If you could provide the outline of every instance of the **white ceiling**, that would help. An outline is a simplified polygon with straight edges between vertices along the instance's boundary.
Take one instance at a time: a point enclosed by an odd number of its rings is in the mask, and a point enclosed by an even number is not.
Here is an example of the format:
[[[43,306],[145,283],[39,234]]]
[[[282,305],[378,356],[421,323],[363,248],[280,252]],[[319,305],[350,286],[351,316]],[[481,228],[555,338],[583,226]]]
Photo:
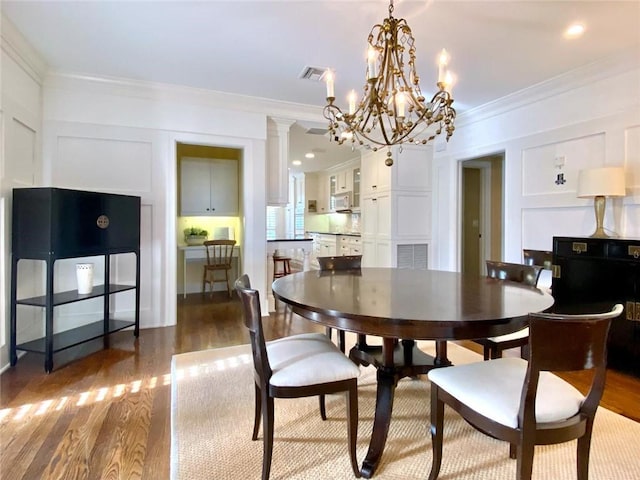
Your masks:
[[[52,69],[65,72],[129,78],[182,85],[319,106],[325,105],[325,84],[298,78],[305,66],[330,67],[336,71],[336,95],[338,104],[346,104],[346,94],[352,87],[360,91],[364,82],[366,41],[372,26],[386,18],[389,1],[336,0],[332,1],[147,1],[25,1],[1,0],[2,11],[42,55]],[[417,66],[423,93],[435,91],[437,53],[444,47],[452,57],[450,65],[458,79],[454,89],[455,107],[461,112],[628,49],[635,49],[640,57],[640,1],[558,1],[548,0],[526,1],[395,1],[394,17],[406,19],[416,38]],[[299,157],[305,149],[322,149],[317,163],[307,161],[307,171],[330,161],[342,161],[354,155],[348,147],[339,147],[337,154],[324,136],[310,140],[301,126],[291,131],[292,159]],[[581,21],[587,28],[581,39],[566,40],[562,31],[573,21]]]

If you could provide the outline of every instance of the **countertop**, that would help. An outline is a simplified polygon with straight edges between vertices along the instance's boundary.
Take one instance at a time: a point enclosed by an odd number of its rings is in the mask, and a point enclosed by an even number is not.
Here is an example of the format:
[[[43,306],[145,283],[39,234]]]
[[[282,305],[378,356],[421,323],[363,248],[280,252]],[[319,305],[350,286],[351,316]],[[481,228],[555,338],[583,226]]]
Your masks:
[[[340,236],[349,236],[360,237],[362,233],[354,232],[334,232],[314,231],[310,231],[306,233],[313,234],[331,235]]]
[[[302,236],[297,236],[293,238],[268,239],[267,238],[267,242],[300,242],[311,241],[314,239]]]

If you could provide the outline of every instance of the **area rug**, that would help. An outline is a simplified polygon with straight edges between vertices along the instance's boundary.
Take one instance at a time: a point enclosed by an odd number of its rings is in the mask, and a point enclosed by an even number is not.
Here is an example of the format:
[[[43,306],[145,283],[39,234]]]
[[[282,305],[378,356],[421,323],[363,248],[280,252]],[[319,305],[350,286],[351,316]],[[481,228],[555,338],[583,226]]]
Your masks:
[[[260,479],[262,463],[262,437],[252,442],[254,398],[251,352],[248,345],[174,355],[172,362],[171,433],[171,480],[213,479],[217,480]],[[275,432],[271,479],[353,479],[347,451],[345,399],[341,394],[327,397],[327,421],[321,421],[317,398],[299,399],[275,399]],[[385,450],[374,479],[427,479],[432,460],[429,430],[429,382],[422,376],[416,379],[401,379],[396,390],[391,426]],[[515,478],[515,461],[508,458],[508,445],[478,433],[447,407],[441,480],[494,480]],[[596,417],[591,453],[590,478],[594,480],[635,480],[640,478],[640,424],[600,407]],[[575,441],[560,445],[536,447],[532,478],[543,480],[575,480]],[[372,427],[375,397],[375,369],[362,367],[359,382],[359,407],[358,458],[360,464],[365,456]],[[450,343],[449,358],[457,364],[481,360],[481,356]],[[431,342],[420,343],[421,349],[434,351]]]

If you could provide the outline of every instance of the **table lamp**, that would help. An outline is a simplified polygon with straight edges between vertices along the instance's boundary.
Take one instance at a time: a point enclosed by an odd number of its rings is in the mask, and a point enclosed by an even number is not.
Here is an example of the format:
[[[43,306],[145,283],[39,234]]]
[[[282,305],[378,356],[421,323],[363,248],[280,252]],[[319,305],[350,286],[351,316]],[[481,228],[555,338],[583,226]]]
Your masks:
[[[610,236],[605,233],[603,226],[604,216],[606,205],[606,197],[625,196],[625,190],[624,167],[603,167],[583,170],[579,171],[577,196],[580,198],[586,198],[593,197],[596,220],[596,231],[590,236],[596,238],[607,238]]]

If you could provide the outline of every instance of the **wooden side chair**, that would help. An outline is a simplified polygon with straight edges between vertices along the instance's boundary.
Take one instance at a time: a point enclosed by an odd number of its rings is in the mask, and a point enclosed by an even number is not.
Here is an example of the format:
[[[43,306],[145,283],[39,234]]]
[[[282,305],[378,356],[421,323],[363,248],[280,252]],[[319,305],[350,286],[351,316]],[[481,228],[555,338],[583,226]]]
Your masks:
[[[543,270],[552,270],[553,260],[553,251],[523,249],[523,256],[524,264],[529,265],[534,265],[542,267]],[[551,288],[550,284],[543,286],[540,285],[540,276],[537,283],[537,287],[550,294],[551,294]]]
[[[553,251],[548,251],[527,249],[523,249],[523,254],[524,264],[529,265],[536,265],[548,270],[551,270],[553,259]]]
[[[486,260],[486,264],[488,277],[497,279],[517,282],[532,286],[536,286],[539,277],[543,267],[536,265],[527,265]],[[481,339],[479,339],[473,341],[483,346],[483,354],[485,360],[500,358],[504,350],[520,347],[521,349],[527,345],[528,341],[528,327],[519,331],[509,334]]]
[[[286,337],[266,343],[263,332],[259,294],[257,290],[251,289],[249,277],[243,274],[235,283],[235,288],[241,301],[244,321],[249,331],[254,363],[255,397],[255,413],[252,440],[257,440],[261,419],[263,427],[263,453],[262,480],[268,480],[270,472],[273,446],[274,422],[274,398],[297,398],[319,395],[322,420],[326,420],[324,395],[346,391],[347,405],[348,444],[352,470],[357,479],[360,475],[356,455],[356,446],[358,419],[358,406],[357,379],[359,375],[359,368],[341,352],[335,346],[324,334],[302,334]]]
[[[336,271],[359,270],[361,269],[362,255],[347,255],[345,256],[335,256],[317,257],[319,265],[321,271]],[[344,354],[345,350],[345,334],[344,330],[337,330],[338,343],[340,349]],[[358,343],[361,347],[366,345],[366,336],[359,334],[358,337]],[[330,339],[332,335],[332,327],[326,327],[326,334]]]
[[[444,404],[450,406],[481,432],[510,443],[510,458],[517,458],[516,480],[527,480],[531,478],[535,445],[557,444],[577,439],[577,480],[588,480],[590,442],[594,418],[604,387],[606,368],[607,340],[611,319],[621,314],[623,307],[617,303],[610,312],[596,314],[568,315],[544,313],[529,315],[529,361],[513,357],[435,369],[427,373],[431,384],[431,428],[433,459],[429,480],[436,480],[440,471],[442,456]],[[590,389],[585,397],[571,385],[550,372],[575,371],[592,370]]]
[[[206,283],[210,284],[211,293],[213,293],[215,283],[225,282],[229,298],[231,298],[231,289],[228,272],[232,269],[232,263],[233,252],[235,245],[235,240],[212,240],[203,242],[206,251],[207,263],[204,265],[202,291],[206,294]],[[216,279],[216,272],[224,272],[224,279],[220,276]]]

